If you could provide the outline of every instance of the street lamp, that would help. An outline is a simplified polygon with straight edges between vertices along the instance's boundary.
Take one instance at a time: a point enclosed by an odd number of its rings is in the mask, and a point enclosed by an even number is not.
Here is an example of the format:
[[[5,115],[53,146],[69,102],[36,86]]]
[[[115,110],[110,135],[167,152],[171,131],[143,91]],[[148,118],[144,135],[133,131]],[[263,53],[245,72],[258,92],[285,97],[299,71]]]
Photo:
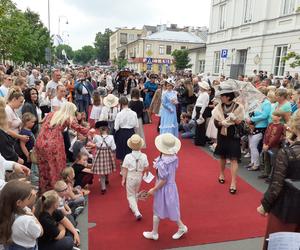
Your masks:
[[[61,19],[66,19],[66,23],[64,24],[68,24],[68,18],[65,16],[59,16],[58,23],[58,34],[60,37],[60,25]]]

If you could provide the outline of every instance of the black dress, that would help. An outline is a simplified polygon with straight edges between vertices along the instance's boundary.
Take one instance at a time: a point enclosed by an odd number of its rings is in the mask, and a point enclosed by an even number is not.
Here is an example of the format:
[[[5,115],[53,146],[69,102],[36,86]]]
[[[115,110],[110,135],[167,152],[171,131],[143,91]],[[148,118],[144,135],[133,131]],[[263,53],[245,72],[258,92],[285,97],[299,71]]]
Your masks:
[[[140,118],[142,118],[143,114],[144,106],[142,101],[138,100],[131,100],[129,103],[128,107],[135,112],[136,112],[138,120]]]
[[[241,151],[240,140],[239,138],[235,138],[235,126],[237,125],[232,125],[227,128],[227,134],[226,136],[221,134],[221,125],[220,127],[218,123],[215,119],[215,126],[216,126],[218,130],[217,139],[217,145],[215,149],[215,154],[220,156],[223,159],[239,160],[241,157]],[[224,114],[225,118],[227,117],[227,114]],[[238,105],[236,105],[237,109]]]

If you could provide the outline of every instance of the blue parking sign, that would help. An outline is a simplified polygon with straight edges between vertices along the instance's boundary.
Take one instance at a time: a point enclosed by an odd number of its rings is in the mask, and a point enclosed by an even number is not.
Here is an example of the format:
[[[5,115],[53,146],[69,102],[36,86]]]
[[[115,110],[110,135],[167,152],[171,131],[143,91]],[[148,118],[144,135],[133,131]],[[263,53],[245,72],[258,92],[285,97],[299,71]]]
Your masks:
[[[221,52],[221,58],[226,59],[228,55],[228,49],[222,49]]]

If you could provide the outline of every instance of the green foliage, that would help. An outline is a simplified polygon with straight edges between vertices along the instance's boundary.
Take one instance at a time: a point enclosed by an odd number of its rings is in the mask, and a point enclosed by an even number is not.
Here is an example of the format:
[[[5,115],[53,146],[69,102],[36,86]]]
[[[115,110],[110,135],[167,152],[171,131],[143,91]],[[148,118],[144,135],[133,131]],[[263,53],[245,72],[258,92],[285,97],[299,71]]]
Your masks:
[[[72,48],[73,47],[69,47],[71,46],[64,44],[60,44],[62,45],[58,45],[55,49],[55,54],[57,58],[61,60],[65,60],[65,56],[63,54],[62,56],[62,51],[65,50],[67,57],[69,60],[73,59],[74,55],[74,52]]]
[[[113,64],[118,66],[116,67],[120,70],[124,68],[125,68],[128,63],[127,59],[123,58],[119,58],[119,59],[114,58],[113,63]]]
[[[86,64],[90,62],[96,58],[96,52],[95,48],[89,45],[85,46],[84,46],[80,49],[75,51],[73,59],[75,63],[79,63]]]
[[[48,30],[42,23],[38,14],[33,12],[28,9],[24,12],[22,12],[16,8],[15,4],[10,0],[0,0],[0,53],[3,61],[9,59],[19,64],[26,62],[30,62],[36,64],[45,63],[45,47],[51,47],[51,41]]]
[[[109,38],[113,32],[108,28],[107,28],[103,34],[100,32],[97,33],[95,39],[94,45],[96,50],[96,58],[97,58],[99,62],[106,63],[109,59]]]
[[[189,64],[190,60],[191,60],[188,55],[188,51],[186,50],[174,50],[172,54],[173,58],[174,56],[176,70],[183,70],[192,66],[192,64]]]
[[[288,60],[292,59],[294,60],[290,63],[290,67],[295,68],[300,66],[300,55],[294,52],[289,52],[283,59],[284,61],[288,61]]]

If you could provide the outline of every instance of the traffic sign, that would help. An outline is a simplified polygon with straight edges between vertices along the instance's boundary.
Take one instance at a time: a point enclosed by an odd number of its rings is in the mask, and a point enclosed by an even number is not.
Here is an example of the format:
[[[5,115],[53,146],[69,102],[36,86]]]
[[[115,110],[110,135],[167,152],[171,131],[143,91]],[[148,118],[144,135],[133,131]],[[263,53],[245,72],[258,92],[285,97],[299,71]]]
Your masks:
[[[152,64],[152,58],[151,57],[147,57],[146,59],[146,63],[150,65]]]
[[[228,49],[222,49],[221,52],[221,58],[226,59],[228,56]]]

